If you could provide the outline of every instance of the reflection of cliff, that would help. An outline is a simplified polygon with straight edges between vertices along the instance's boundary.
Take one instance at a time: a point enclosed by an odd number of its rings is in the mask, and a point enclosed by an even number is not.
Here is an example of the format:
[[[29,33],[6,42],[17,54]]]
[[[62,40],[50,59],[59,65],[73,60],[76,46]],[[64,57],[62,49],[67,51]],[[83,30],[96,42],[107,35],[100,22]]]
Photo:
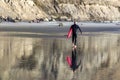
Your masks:
[[[71,49],[72,49],[71,45],[72,45],[70,40],[62,39],[31,39],[25,38],[27,39],[19,38],[0,38],[0,65],[0,78],[3,80],[20,80],[18,79],[25,80],[50,80],[48,79],[55,80],[69,80],[73,78],[73,73],[69,67],[66,61],[66,57],[67,55],[71,55]],[[79,79],[82,80],[104,80],[102,79],[108,80],[112,78],[114,80],[118,80],[120,79],[119,75],[120,67],[119,61],[120,55],[120,36],[118,35],[112,35],[108,36],[106,35],[102,35],[100,36],[81,36],[78,41],[78,45],[77,49],[78,57],[81,58],[81,64],[79,68],[76,71],[74,76]],[[82,69],[81,71],[81,67],[82,65]]]
[[[58,17],[67,19],[65,18],[76,18],[84,20],[120,20],[120,1],[118,0],[91,0],[93,1],[87,0],[1,0],[0,3],[0,16],[5,16],[3,17],[10,16],[14,18],[19,17],[17,18],[27,19],[32,20],[30,19],[41,18],[60,18]]]
[[[111,67],[118,63],[119,61],[120,54],[119,54],[120,52],[119,47],[120,49],[119,41],[120,43],[120,39],[119,35],[117,38],[116,35],[107,35],[107,36],[91,37],[86,37],[79,41],[82,41],[80,42],[81,46],[83,49],[83,51],[85,59],[88,59],[85,61],[88,61],[89,65],[98,67]],[[112,37],[109,37],[110,36]]]

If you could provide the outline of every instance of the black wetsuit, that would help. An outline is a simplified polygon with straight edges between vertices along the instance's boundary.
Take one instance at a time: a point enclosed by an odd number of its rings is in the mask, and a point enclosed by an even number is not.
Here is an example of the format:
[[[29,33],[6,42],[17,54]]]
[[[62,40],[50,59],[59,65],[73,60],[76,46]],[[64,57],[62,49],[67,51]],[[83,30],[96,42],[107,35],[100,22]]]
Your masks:
[[[76,53],[76,49],[72,50],[72,57],[71,55],[72,59],[72,61],[71,61],[72,63],[71,67],[73,71],[73,72],[80,66],[81,62],[81,60],[77,65],[77,60]]]
[[[77,29],[79,29],[82,34],[82,32],[80,28],[77,24],[74,24],[71,26],[72,30],[72,44],[73,42],[75,46],[76,45],[77,39]]]

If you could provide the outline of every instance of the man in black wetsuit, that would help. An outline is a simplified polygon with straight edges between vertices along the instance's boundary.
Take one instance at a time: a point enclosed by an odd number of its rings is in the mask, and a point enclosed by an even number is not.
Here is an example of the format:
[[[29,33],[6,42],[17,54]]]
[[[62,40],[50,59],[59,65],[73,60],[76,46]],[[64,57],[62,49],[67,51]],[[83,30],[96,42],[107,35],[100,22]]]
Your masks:
[[[76,49],[75,47],[72,51],[72,57],[71,55],[72,60],[71,58],[72,62],[71,60],[71,66],[70,66],[73,71],[74,72],[77,68],[78,70],[79,65],[80,67],[81,61],[81,59],[77,65],[77,60],[76,53],[77,55],[76,50]]]
[[[82,35],[82,30],[80,28],[76,23],[74,20],[74,24],[71,26],[72,30],[72,43],[75,48],[76,48],[77,36],[77,29],[78,31],[78,28]]]

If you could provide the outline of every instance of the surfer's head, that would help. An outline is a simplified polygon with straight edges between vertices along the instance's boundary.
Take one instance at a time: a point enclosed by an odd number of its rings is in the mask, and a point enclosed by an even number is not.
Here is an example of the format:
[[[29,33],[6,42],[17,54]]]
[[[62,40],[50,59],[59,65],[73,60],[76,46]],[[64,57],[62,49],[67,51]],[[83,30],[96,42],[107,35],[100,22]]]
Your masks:
[[[77,23],[75,19],[74,20],[74,24],[76,24]]]

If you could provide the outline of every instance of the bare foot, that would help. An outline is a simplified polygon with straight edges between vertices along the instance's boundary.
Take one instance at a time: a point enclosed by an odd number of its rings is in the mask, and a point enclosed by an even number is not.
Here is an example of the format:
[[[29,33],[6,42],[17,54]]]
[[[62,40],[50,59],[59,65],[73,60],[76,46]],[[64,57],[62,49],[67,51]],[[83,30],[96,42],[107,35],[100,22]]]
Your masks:
[[[74,46],[74,43],[71,45]]]
[[[78,47],[76,46],[75,44],[74,48]]]
[[[74,50],[74,46],[73,45],[72,50]]]

